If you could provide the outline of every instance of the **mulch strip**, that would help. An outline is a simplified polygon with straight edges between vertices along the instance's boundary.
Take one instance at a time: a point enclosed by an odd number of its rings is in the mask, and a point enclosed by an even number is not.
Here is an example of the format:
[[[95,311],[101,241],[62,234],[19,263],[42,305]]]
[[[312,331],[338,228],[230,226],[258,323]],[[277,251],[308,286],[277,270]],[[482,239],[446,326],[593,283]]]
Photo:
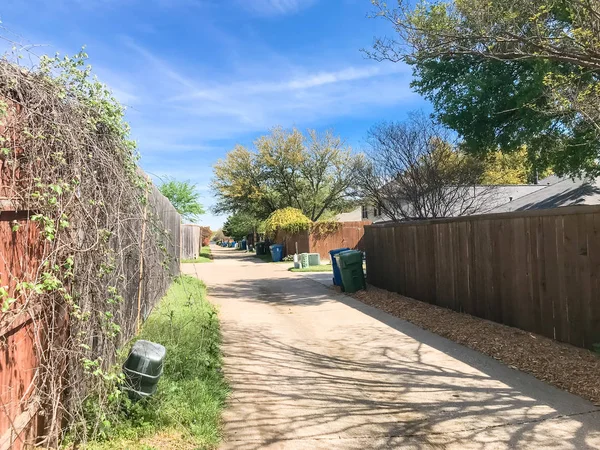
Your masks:
[[[538,379],[591,401],[600,407],[600,355],[585,349],[562,343],[539,335],[412,299],[389,291],[369,286],[368,291],[361,291],[350,295],[362,302],[458,343],[497,359],[510,367],[530,374]]]

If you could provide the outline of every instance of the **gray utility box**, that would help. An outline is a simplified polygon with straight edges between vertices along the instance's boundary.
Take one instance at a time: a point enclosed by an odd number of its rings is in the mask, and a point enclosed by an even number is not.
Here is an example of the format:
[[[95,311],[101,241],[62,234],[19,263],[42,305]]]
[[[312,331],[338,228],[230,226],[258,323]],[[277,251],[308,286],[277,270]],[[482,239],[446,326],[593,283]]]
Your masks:
[[[166,353],[165,347],[159,344],[144,340],[139,340],[133,346],[126,361],[123,366],[123,372],[125,376],[125,390],[128,391],[131,397],[138,399],[149,397],[155,393],[157,389],[158,382],[163,372],[163,366]]]

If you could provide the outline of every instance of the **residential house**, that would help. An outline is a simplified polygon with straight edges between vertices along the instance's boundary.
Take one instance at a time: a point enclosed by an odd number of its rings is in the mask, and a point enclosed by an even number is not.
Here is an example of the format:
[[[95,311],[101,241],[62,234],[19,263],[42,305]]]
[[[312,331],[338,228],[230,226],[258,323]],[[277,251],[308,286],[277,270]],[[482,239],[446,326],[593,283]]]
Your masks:
[[[540,181],[538,184],[544,188],[520,197],[511,202],[500,205],[488,212],[495,213],[555,208],[567,206],[584,205],[600,205],[600,178],[563,178],[555,176],[550,176]]]
[[[496,208],[509,204],[521,198],[532,194],[545,188],[547,186],[541,183],[536,185],[503,185],[487,186],[481,185],[465,188],[466,194],[460,198],[462,205],[458,205],[446,216],[451,217],[462,215],[479,214],[492,211]],[[343,213],[337,215],[337,220],[341,222],[346,222],[364,220],[369,220],[375,223],[391,220],[383,212],[380,208],[370,205],[363,205],[349,212]],[[464,208],[464,204],[469,204],[468,208]]]

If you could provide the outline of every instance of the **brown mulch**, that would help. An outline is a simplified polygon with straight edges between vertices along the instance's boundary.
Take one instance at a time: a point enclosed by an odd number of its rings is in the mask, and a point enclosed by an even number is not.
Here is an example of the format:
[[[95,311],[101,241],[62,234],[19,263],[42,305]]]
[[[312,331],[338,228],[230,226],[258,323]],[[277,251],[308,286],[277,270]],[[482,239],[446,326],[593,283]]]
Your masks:
[[[458,343],[492,357],[511,367],[530,374],[543,381],[589,400],[600,407],[600,357],[595,353],[528,332],[419,301],[381,289],[370,286],[367,291],[361,291],[350,295],[362,302]]]

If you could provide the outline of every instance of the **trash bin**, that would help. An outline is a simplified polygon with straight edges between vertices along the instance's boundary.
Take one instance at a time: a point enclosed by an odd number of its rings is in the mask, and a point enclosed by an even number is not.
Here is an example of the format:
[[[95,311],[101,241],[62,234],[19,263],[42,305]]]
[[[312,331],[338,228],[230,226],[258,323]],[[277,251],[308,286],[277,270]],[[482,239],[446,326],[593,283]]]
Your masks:
[[[301,253],[300,256],[300,268],[308,268],[310,264],[309,259],[309,254],[307,253]]]
[[[163,373],[163,365],[166,354],[166,348],[159,344],[144,340],[139,340],[133,346],[123,366],[123,373],[125,377],[125,383],[123,389],[128,392],[131,397],[135,399],[139,399],[148,397],[156,393],[158,381]]]
[[[266,247],[265,242],[257,242],[256,245],[256,255],[265,255],[266,253]]]
[[[235,248],[236,244],[236,242],[235,241],[231,241],[229,245],[230,248]]]
[[[354,250],[337,253],[335,257],[341,275],[342,283],[342,287],[345,292],[353,293],[366,288],[366,284],[362,265],[363,259],[362,252]]]
[[[283,255],[283,245],[275,244],[274,244],[270,246],[270,250],[273,262],[278,262],[282,261]]]
[[[247,242],[245,239],[241,241],[241,249],[243,250],[247,250]]]
[[[320,254],[318,253],[308,253],[309,262],[309,266],[318,266],[321,264],[320,261]]]
[[[329,251],[330,257],[331,257],[331,261],[333,273],[333,284],[337,286],[342,286],[341,274],[340,273],[339,268],[336,261],[335,255],[341,252],[351,250],[348,248],[339,248],[341,249],[337,249]]]

